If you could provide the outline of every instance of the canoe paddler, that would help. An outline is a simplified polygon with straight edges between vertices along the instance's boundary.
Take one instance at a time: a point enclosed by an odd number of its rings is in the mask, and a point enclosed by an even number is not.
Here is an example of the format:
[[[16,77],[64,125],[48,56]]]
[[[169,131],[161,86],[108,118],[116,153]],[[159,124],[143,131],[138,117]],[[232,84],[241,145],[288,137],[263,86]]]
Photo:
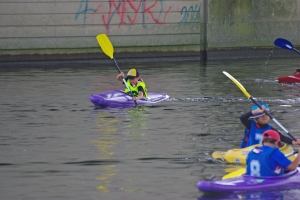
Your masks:
[[[269,105],[263,102],[259,102],[260,106],[261,105],[262,109],[261,109],[256,105],[253,106],[251,111],[248,112],[240,116],[241,121],[245,127],[245,131],[243,139],[240,146],[242,148],[257,144],[261,144],[263,132],[267,130],[272,130],[277,131],[280,136],[280,140],[285,143],[295,145],[300,145],[300,138],[295,141],[294,141],[290,138],[282,134],[271,126],[268,123],[270,119],[269,116],[264,113],[264,109],[270,113],[274,112],[273,111],[269,109]]]
[[[300,78],[300,69],[298,69],[294,72],[293,72],[292,76]]]
[[[282,145],[280,140],[280,136],[277,131],[273,130],[268,130],[263,133],[262,138],[263,138],[261,147],[257,147],[251,150],[248,154],[246,161],[247,166],[246,173],[247,175],[256,176],[273,176],[282,175],[285,169],[290,171],[294,170],[298,167],[300,160],[300,146],[298,149],[298,154],[296,158],[293,162],[288,159],[278,148]]]
[[[134,68],[128,71],[127,76],[125,79],[126,83],[129,88],[125,87],[125,89],[124,91],[129,94],[130,94],[130,91],[133,95],[132,100],[136,101],[137,100],[144,99],[142,98],[147,99],[148,97],[147,90],[145,82],[140,78],[140,74],[138,70]],[[122,72],[117,75],[117,80],[122,81],[123,76],[124,78],[124,73]]]

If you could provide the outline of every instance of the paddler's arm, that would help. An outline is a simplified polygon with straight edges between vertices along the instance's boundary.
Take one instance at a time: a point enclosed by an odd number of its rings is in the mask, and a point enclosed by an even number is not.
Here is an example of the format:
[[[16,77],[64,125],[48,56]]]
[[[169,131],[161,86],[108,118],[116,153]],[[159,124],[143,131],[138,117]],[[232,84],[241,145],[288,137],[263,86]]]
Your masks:
[[[142,86],[139,86],[138,89],[138,96],[137,97],[133,97],[132,100],[139,100],[143,98],[144,96],[144,90]]]
[[[295,160],[289,165],[288,165],[286,169],[291,170],[291,171],[296,169],[299,165],[300,161],[300,146],[298,149],[298,154]]]
[[[144,96],[142,91],[139,91],[138,96],[136,97],[132,97],[132,101],[133,99],[134,101],[142,99]]]
[[[300,139],[297,139],[295,142],[293,139],[292,144],[295,145],[300,145]]]
[[[249,130],[250,130],[251,120],[250,122],[249,117],[253,115],[252,111],[250,111],[240,116],[240,120],[245,127]]]
[[[273,128],[272,129],[278,132],[280,136],[280,140],[285,143],[288,144],[294,144],[292,142],[294,141],[290,138],[282,134],[280,134],[282,133],[277,130]]]
[[[118,74],[116,78],[118,79],[116,80],[122,81],[123,76],[124,78],[124,73],[122,72]]]
[[[278,132],[280,136],[280,140],[285,143],[287,144],[294,145],[300,145],[300,139],[298,139],[295,141],[291,139],[292,138],[286,136],[282,134],[277,130],[273,128],[272,129]]]

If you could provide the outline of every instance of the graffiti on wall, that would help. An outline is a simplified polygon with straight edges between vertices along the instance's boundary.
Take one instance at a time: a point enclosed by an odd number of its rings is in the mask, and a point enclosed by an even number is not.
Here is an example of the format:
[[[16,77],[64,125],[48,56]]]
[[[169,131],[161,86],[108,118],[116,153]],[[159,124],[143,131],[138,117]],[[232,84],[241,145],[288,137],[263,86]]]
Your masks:
[[[146,24],[154,23],[160,25],[164,24],[167,16],[172,7],[170,6],[164,8],[164,0],[159,0],[151,1],[151,3],[147,3],[146,1],[142,0],[108,0],[108,6],[101,3],[95,6],[95,2],[93,2],[93,7],[90,6],[89,0],[81,0],[78,10],[75,16],[75,21],[81,19],[82,19],[84,25],[87,24],[87,15],[92,14],[94,18],[100,16],[101,20],[107,31],[109,31],[113,20],[117,22],[118,27],[124,26],[128,26],[136,24],[138,19],[142,19],[140,23],[145,29],[147,28]],[[146,23],[146,17],[151,20]],[[105,14],[95,15],[100,13],[104,13]]]
[[[176,7],[176,5],[168,6],[167,7],[163,0],[154,0],[150,2],[143,0],[109,0],[106,2],[98,2],[87,0],[81,0],[76,14],[75,15],[75,21],[81,20],[83,25],[90,24],[94,21],[100,22],[105,28],[108,33],[113,25],[119,27],[126,26],[130,28],[133,25],[141,25],[143,29],[149,29],[149,25],[162,25],[166,23],[166,19],[172,8]],[[200,22],[200,14],[202,3],[193,5],[185,6],[184,5],[181,9],[177,7],[176,11],[180,17],[178,17],[178,24],[181,25],[183,24]]]
[[[80,16],[83,16],[83,24],[86,24],[87,18],[87,14],[90,13],[94,13],[95,11],[94,9],[89,7],[89,0],[81,0],[78,10],[75,16],[75,21],[79,19]]]
[[[193,6],[190,6],[189,8],[185,6],[181,9],[180,13],[182,17],[182,20],[178,23],[180,24],[185,23],[196,22],[200,22],[200,14],[201,6],[202,4],[199,5],[197,4]]]

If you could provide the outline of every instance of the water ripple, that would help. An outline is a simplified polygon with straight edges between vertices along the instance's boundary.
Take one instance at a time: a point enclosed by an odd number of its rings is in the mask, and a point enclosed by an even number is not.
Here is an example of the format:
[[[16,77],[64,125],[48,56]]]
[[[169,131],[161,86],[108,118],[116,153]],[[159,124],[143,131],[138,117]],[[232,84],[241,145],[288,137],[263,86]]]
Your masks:
[[[120,163],[120,161],[106,160],[92,160],[90,161],[71,162],[67,162],[63,164],[68,164],[83,165],[108,165],[113,164]]]

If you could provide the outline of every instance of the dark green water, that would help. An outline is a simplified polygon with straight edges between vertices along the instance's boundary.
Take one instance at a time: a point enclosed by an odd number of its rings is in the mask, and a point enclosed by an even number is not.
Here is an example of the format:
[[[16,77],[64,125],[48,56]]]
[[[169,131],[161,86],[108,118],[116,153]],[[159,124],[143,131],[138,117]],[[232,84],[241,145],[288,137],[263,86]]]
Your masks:
[[[112,108],[95,110],[89,99],[90,94],[112,89],[122,89],[122,84],[116,80],[117,72],[113,64],[64,66],[52,67],[41,66],[18,68],[0,68],[0,85],[1,99],[0,104],[1,124],[0,147],[1,199],[63,199],[140,200],[197,199],[203,197],[203,193],[199,192],[196,187],[197,180],[207,179],[214,175],[218,179],[225,175],[228,169],[236,166],[213,161],[210,156],[213,151],[220,150],[225,151],[239,146],[244,128],[239,120],[239,116],[250,109],[252,104],[237,87],[221,71],[226,71],[239,80],[249,93],[254,97],[267,102],[275,113],[276,119],[296,137],[300,137],[299,111],[300,107],[300,85],[278,84],[277,77],[283,75],[291,75],[294,70],[299,68],[299,59],[263,59],[255,60],[212,61],[205,64],[197,62],[167,63],[146,63],[127,65],[119,63],[119,67],[126,73],[131,67],[137,67],[149,90],[168,93],[170,99],[154,106],[125,109]],[[290,198],[292,194],[300,194],[298,190],[280,192],[280,195]],[[273,122],[269,123],[277,128]],[[240,197],[229,197],[233,199]]]

